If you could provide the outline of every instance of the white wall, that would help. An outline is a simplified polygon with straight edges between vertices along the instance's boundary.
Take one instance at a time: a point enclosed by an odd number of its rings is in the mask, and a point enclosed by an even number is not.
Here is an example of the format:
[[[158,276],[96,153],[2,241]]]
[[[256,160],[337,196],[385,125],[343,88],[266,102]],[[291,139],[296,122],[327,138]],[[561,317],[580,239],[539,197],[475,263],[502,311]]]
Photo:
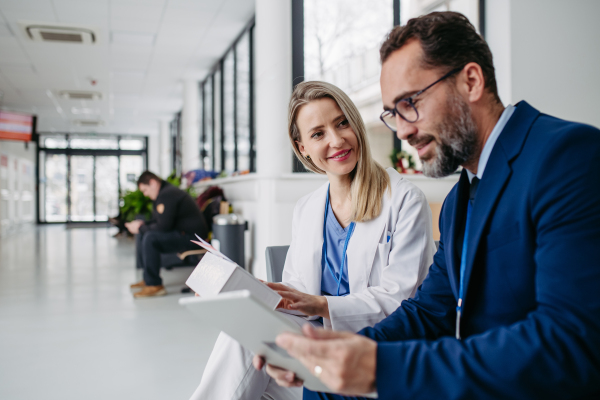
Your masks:
[[[148,149],[147,153],[148,161],[148,169],[156,174],[160,175],[160,151],[159,153],[160,145],[160,138],[159,134],[153,134],[148,136]]]
[[[600,126],[600,77],[597,70],[600,63],[600,47],[597,42],[600,37],[600,26],[597,22],[600,11],[600,1],[594,0],[565,1],[561,0],[488,0],[486,12],[486,37],[494,55],[500,94],[504,103],[515,103],[524,99],[542,112],[561,118]]]

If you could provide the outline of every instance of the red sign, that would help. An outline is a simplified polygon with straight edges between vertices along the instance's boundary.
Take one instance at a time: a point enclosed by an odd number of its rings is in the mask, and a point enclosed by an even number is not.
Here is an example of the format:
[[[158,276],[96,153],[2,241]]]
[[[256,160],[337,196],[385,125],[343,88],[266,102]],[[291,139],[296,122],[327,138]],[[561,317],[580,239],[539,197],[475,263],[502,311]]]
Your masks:
[[[17,113],[4,111],[0,111],[0,139],[27,141],[31,141],[32,137],[34,121],[34,117],[31,115]]]

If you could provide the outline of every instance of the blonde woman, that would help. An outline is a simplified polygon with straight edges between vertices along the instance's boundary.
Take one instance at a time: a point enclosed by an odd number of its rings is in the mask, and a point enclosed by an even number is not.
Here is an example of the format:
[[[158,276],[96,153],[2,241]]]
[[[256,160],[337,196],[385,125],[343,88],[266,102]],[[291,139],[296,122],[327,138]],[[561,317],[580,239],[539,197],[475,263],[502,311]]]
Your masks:
[[[393,169],[386,170],[372,159],[363,121],[356,107],[344,92],[333,85],[323,82],[305,82],[297,85],[290,100],[288,134],[295,154],[308,169],[316,173],[327,175],[328,183],[299,200],[293,213],[292,240],[284,267],[282,283],[269,283],[283,298],[281,307],[320,318],[312,324],[320,324],[330,329],[356,331],[375,324],[394,311],[404,299],[411,297],[426,275],[435,251],[432,235],[431,213],[423,193]],[[221,333],[210,356],[201,383],[191,399],[234,399],[238,400],[283,399],[302,399],[301,387],[283,388],[268,376],[259,358],[255,359],[257,369],[252,368],[253,355],[226,334]],[[307,320],[284,314],[301,325]]]

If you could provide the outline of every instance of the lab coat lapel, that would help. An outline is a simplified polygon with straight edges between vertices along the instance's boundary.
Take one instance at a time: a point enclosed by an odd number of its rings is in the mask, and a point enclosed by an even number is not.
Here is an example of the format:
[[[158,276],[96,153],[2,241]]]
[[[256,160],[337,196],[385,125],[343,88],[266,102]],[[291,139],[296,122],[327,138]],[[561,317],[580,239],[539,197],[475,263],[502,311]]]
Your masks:
[[[323,228],[326,196],[328,188],[328,184],[324,184],[310,197],[304,207],[306,211],[303,215],[301,220],[302,228],[297,231],[303,235],[298,239],[299,246],[296,251],[297,257],[297,264],[301,272],[304,277],[303,281],[309,294],[317,295],[321,295],[321,265],[323,238]]]
[[[348,274],[349,279],[350,293],[356,293],[362,291],[367,286],[373,263],[376,251],[383,235],[389,219],[390,205],[390,192],[386,190],[382,203],[382,210],[379,216],[369,221],[357,223],[353,234],[349,242],[347,252]]]

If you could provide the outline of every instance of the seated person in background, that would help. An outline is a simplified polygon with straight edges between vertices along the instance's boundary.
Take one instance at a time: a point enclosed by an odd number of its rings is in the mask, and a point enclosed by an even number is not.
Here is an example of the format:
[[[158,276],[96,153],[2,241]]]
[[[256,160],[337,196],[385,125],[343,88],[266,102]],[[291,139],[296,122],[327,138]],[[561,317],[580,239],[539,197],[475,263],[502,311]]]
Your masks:
[[[166,294],[160,275],[161,253],[181,252],[197,248],[190,240],[195,239],[194,233],[205,239],[208,235],[208,229],[204,217],[193,198],[187,193],[163,180],[148,170],[140,175],[137,183],[140,190],[143,194],[153,200],[153,208],[152,219],[148,221],[136,220],[125,224],[130,233],[137,234],[136,240],[137,262],[139,267],[143,269],[143,280],[130,286],[134,289],[140,288],[142,290],[134,294],[135,298],[157,296]]]
[[[365,328],[360,335],[304,328],[305,336],[282,334],[276,343],[302,362],[332,390],[354,396],[377,390],[380,399],[600,399],[600,260],[597,254],[600,242],[600,131],[593,127],[559,119],[539,112],[524,101],[504,107],[498,96],[491,53],[485,41],[462,14],[447,12],[430,14],[409,20],[406,26],[394,28],[381,48],[381,90],[385,110],[382,119],[403,139],[417,148],[426,175],[434,177],[449,175],[462,165],[461,177],[444,202],[440,219],[441,240],[429,273],[414,297],[403,302],[397,310],[372,328]],[[284,386],[298,384],[291,373],[267,368]],[[349,399],[338,395],[304,391],[304,399]]]
[[[283,272],[283,283],[269,283],[283,298],[282,307],[320,318],[321,322],[311,321],[316,326],[324,326],[329,329],[355,331],[375,324],[395,310],[403,300],[412,296],[426,274],[435,252],[430,209],[423,193],[393,169],[386,170],[372,159],[364,124],[356,107],[344,92],[332,85],[322,82],[305,82],[297,85],[290,102],[289,137],[296,155],[306,168],[316,173],[327,175],[328,182],[298,201],[293,214],[292,237]],[[258,371],[252,368],[252,353],[224,333],[220,333],[206,367],[200,385],[192,396],[193,400],[224,399],[258,400],[262,396],[279,400],[303,398],[301,388],[280,388],[263,370]],[[305,319],[287,314],[281,314],[300,325],[306,323]]]

